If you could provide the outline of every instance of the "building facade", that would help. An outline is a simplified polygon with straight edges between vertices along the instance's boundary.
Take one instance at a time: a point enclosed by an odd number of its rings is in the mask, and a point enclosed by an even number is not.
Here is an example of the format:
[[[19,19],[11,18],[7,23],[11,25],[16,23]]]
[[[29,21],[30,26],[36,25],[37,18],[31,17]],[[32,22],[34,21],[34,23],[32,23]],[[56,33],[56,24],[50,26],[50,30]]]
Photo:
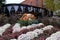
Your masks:
[[[43,7],[43,0],[26,0],[24,1],[20,4],[25,4],[34,6],[39,7]]]
[[[12,15],[14,13],[21,13],[19,14],[28,13],[32,13],[36,16],[41,16],[43,11],[44,11],[43,4],[43,0],[25,0],[19,3],[15,2],[10,3],[12,2],[8,2],[11,0],[8,1],[6,0],[6,5],[3,5],[3,10],[4,8],[3,12],[7,14]]]

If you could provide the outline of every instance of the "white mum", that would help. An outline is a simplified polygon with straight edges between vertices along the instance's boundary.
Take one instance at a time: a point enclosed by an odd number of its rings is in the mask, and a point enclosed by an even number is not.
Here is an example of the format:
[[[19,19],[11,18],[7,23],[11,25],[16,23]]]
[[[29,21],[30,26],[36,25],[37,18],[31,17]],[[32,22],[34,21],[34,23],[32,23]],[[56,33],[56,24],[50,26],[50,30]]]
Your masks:
[[[10,24],[6,24],[2,26],[2,29],[6,29],[10,27],[12,25]]]
[[[42,31],[44,30],[38,29],[34,30],[34,32],[35,32],[39,35],[44,32]]]
[[[12,25],[8,24],[5,24],[4,26],[0,27],[0,34],[1,36],[3,32],[6,32],[4,31]]]
[[[45,40],[57,40],[57,38],[55,37],[49,37]]]
[[[25,34],[21,34],[18,38],[18,40],[21,40],[24,36],[25,38]]]
[[[13,28],[13,33],[21,31],[20,30],[20,25],[21,24],[17,23],[13,26],[12,30]]]
[[[32,27],[37,27],[39,25],[35,24],[32,24]]]
[[[31,32],[27,32],[26,35],[27,35],[32,39],[39,36],[38,35],[36,32],[32,31]]]
[[[0,28],[0,34],[2,37],[2,33],[6,30],[1,28]]]
[[[28,35],[24,34],[23,34],[19,36],[18,39],[19,40],[30,40],[30,37]]]
[[[28,27],[24,26],[19,30],[21,30],[28,29],[26,28]]]
[[[30,25],[28,25],[27,28],[28,29],[32,28],[32,26]]]
[[[36,29],[36,30],[28,32],[25,34],[20,35],[18,38],[18,40],[30,40],[36,37],[38,37],[38,35],[39,35],[44,32],[43,31],[42,29]],[[27,27],[28,28],[32,28],[31,24],[30,26]],[[25,29],[26,27],[22,27],[22,29]]]
[[[60,40],[60,31],[59,31],[55,33],[54,33],[49,37],[45,40]]]
[[[41,29],[46,30],[53,28],[53,26],[51,25],[49,25],[47,26]]]
[[[16,39],[9,39],[12,40],[18,40]]]
[[[38,26],[45,25],[43,23],[39,23]]]
[[[60,37],[60,31],[57,32],[52,34],[51,36],[58,37]]]
[[[37,33],[33,31],[34,37],[38,37],[38,33]]]
[[[31,30],[31,32],[27,32],[26,35],[28,35],[32,40],[34,38],[34,34],[32,32]]]

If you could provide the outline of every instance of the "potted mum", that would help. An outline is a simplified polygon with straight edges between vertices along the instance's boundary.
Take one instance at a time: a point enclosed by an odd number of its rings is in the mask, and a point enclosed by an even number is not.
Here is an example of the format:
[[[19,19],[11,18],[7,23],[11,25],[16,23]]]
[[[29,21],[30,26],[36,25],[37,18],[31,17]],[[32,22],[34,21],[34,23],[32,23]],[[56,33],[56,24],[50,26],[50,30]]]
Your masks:
[[[35,24],[39,22],[36,20],[35,21],[35,16],[32,14],[28,14],[27,13],[23,14],[23,15],[19,20],[18,22],[22,25],[20,26],[25,26],[30,25],[34,23]]]

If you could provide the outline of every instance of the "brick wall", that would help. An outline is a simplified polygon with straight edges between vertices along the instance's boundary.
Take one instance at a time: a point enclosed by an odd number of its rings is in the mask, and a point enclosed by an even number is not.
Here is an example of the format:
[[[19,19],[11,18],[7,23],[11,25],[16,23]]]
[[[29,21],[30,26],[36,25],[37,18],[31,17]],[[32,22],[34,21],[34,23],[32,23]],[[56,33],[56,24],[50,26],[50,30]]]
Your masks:
[[[26,0],[20,4],[24,4],[31,5],[39,7],[43,7],[43,0]]]

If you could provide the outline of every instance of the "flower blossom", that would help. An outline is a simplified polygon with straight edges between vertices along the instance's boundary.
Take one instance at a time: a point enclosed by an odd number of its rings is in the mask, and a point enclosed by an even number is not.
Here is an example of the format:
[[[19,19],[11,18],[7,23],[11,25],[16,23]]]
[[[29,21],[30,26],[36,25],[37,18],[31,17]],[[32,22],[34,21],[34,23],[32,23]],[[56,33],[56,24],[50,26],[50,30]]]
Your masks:
[[[4,34],[2,33],[6,31],[5,30],[11,26],[10,24],[6,24],[1,27],[0,28],[0,35]]]
[[[12,30],[13,28],[13,33],[21,31],[20,30],[20,25],[21,24],[17,23],[13,26]]]

